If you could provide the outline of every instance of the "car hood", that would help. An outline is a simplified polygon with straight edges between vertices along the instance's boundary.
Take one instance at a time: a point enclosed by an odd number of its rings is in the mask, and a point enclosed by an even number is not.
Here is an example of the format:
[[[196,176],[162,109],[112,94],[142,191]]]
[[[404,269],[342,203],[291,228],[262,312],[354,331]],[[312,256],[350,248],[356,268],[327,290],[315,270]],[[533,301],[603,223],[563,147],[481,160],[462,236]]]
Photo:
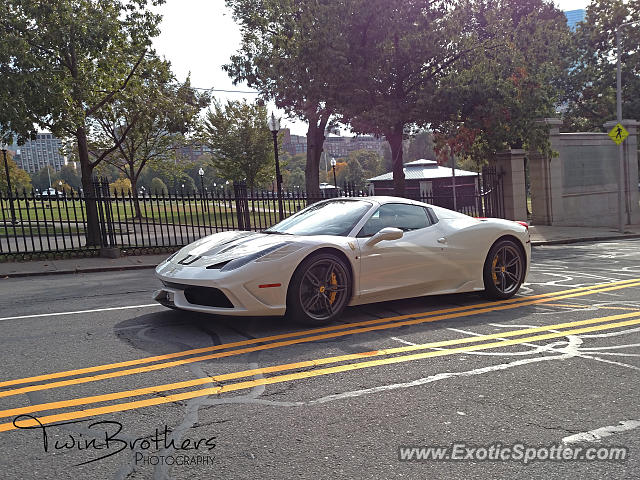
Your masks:
[[[223,232],[205,237],[181,249],[176,256],[172,258],[170,262],[187,266],[202,267],[211,266],[243,257],[262,251],[271,247],[275,247],[298,240],[297,236],[282,234],[268,234],[256,232]]]

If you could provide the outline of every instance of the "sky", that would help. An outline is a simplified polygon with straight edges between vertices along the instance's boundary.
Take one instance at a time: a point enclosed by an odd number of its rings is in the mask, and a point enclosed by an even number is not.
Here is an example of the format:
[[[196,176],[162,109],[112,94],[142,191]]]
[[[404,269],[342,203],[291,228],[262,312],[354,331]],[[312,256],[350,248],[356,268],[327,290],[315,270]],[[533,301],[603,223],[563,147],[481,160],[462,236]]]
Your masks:
[[[246,85],[234,85],[222,67],[236,50],[240,41],[240,32],[225,5],[224,0],[166,0],[166,3],[156,10],[163,15],[160,36],[153,41],[158,54],[171,62],[174,72],[181,82],[190,74],[192,87],[248,91]],[[589,0],[555,0],[556,5],[562,10],[571,10],[585,8]],[[214,96],[222,101],[229,99],[256,99],[256,94],[221,92],[213,92]],[[283,127],[289,127],[294,134],[305,135],[307,126],[302,122],[283,118]],[[272,110],[274,105],[267,105]]]

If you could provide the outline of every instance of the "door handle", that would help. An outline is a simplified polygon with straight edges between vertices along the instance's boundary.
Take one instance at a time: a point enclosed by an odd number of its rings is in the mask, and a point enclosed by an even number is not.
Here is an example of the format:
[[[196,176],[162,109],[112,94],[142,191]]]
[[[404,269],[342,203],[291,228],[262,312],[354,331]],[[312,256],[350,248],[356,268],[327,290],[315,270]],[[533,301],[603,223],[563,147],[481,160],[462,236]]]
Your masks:
[[[437,242],[441,244],[446,244],[447,241],[445,237],[442,237],[437,239]]]

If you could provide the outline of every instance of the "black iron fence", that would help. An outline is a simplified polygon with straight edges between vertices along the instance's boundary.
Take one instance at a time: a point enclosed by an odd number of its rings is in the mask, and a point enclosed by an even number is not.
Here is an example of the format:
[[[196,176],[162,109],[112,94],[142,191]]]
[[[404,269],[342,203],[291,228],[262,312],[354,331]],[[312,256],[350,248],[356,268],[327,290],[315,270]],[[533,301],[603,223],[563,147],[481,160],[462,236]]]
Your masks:
[[[49,195],[27,192],[0,195],[0,260],[76,256],[80,255],[89,256],[99,255],[101,248],[119,248],[126,254],[138,250],[153,252],[169,251],[212,233],[229,230],[263,230],[280,221],[277,193],[273,191],[253,191],[238,183],[234,187],[199,193],[171,193],[135,195],[131,192],[111,191],[107,182],[95,182],[93,196],[84,196],[75,192]],[[501,181],[495,171],[483,174],[474,194],[457,193],[456,197],[458,210],[471,216],[503,216]],[[337,196],[351,197],[366,196],[368,191],[351,185],[338,189],[327,189],[320,197],[311,198],[302,190],[283,191],[282,198],[284,217],[290,216],[306,206],[309,202]],[[87,199],[96,202],[99,220],[99,241],[87,242],[88,232],[85,204]],[[426,203],[452,208],[452,194],[419,198]]]

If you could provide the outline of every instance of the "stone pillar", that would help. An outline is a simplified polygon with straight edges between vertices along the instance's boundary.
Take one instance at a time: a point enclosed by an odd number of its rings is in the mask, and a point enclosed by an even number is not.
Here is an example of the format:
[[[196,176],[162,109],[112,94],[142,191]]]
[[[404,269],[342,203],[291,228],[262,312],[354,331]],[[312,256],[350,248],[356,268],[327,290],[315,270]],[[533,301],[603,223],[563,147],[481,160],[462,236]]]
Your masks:
[[[495,163],[498,173],[502,175],[504,200],[504,211],[506,219],[517,220],[527,220],[525,175],[524,164],[525,151],[520,149],[512,149],[510,150],[496,153],[495,158]]]
[[[638,183],[638,144],[637,137],[639,122],[635,120],[624,119],[621,123],[625,129],[630,133],[623,143],[623,162],[625,166],[625,183],[623,186],[623,200],[627,214],[624,218],[625,223],[635,225],[640,224],[640,213]],[[603,125],[608,133],[617,123],[617,121],[609,121]]]
[[[560,220],[562,213],[562,171],[559,157],[548,157],[536,151],[529,151],[528,155],[532,218],[532,225],[552,225],[555,220]],[[546,125],[549,130],[549,135],[552,151],[558,151],[561,120],[556,118],[547,118],[536,121],[539,124]]]

